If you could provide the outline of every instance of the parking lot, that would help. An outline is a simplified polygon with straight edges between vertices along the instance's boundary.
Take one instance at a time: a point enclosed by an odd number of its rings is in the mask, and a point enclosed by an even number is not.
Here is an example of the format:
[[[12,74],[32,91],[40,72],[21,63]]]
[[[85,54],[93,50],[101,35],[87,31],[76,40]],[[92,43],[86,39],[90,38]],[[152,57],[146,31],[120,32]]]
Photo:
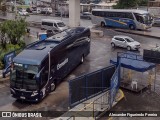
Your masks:
[[[1,85],[0,90],[1,90],[0,99],[0,111],[9,111],[7,110],[16,111],[34,110],[51,111],[63,111],[68,110],[68,97],[69,93],[68,86],[68,81],[80,75],[94,71],[110,65],[110,58],[116,57],[118,51],[119,52],[127,51],[128,50],[121,48],[111,48],[110,41],[111,43],[111,38],[115,35],[121,35],[122,33],[114,31],[113,29],[109,28],[98,28],[96,29],[104,31],[104,37],[101,38],[97,37],[93,37],[91,41],[91,50],[90,54],[86,57],[84,63],[80,65],[75,69],[74,69],[68,77],[64,79],[64,81],[57,87],[56,91],[50,94],[41,102],[37,104],[32,104],[32,103],[16,101],[15,99],[11,97],[9,89],[9,82]],[[125,99],[115,106],[114,110],[121,110],[125,111],[134,110],[140,110],[149,111],[160,110],[160,106],[158,106],[160,103],[160,96],[157,94],[160,94],[159,87],[160,89],[160,80],[157,79],[156,86],[156,93],[146,91],[145,93],[136,95],[131,93],[127,91],[125,91],[125,95],[126,99]],[[123,33],[123,35],[127,35],[133,38],[139,42],[141,43],[141,47],[140,52],[142,54],[144,48],[148,49],[152,47],[156,47],[154,46],[159,43],[159,39],[149,38],[135,35],[131,35],[126,33]],[[157,76],[157,78],[160,78],[160,71],[158,71]],[[36,29],[31,29],[32,32],[36,31]],[[136,52],[138,51],[134,51],[132,52]]]

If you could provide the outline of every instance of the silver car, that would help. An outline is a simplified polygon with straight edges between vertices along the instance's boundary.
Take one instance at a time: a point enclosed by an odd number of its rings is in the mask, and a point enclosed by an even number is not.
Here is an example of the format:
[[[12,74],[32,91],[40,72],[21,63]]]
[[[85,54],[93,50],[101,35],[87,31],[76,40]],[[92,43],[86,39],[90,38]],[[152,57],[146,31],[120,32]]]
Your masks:
[[[127,48],[127,50],[130,50],[128,51],[133,50],[139,50],[140,46],[140,43],[136,41],[130,37],[126,36],[119,35],[115,36],[112,38],[111,45],[113,47],[119,46],[120,47]]]

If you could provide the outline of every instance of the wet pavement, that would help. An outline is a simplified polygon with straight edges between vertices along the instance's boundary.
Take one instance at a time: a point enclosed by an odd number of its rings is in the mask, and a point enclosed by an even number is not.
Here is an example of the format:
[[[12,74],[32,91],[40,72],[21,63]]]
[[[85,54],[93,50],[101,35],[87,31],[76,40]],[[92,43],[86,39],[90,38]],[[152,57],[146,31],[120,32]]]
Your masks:
[[[148,37],[157,38],[158,39],[159,38],[160,40],[160,33],[159,35],[160,31],[160,27],[153,27],[149,29],[144,31],[140,30],[133,30],[119,29],[115,29],[116,31],[128,33],[139,35]]]
[[[55,17],[48,15],[32,15],[28,16],[21,16],[27,19],[25,20],[28,22],[41,22],[42,19],[50,19],[61,20],[67,25],[69,24],[69,18],[63,18],[61,19],[61,17]],[[91,20],[89,20],[81,19],[80,22],[80,26],[86,26],[84,27],[92,26]],[[13,13],[7,13],[7,16],[1,16],[0,14],[0,18],[9,19],[15,19],[15,14]]]
[[[157,44],[160,43],[159,39],[149,38],[136,35],[127,34],[127,33],[116,32],[113,30],[109,28],[96,28],[103,31],[105,36],[103,38],[93,37],[91,41],[91,52],[85,59],[84,63],[80,65],[75,69],[71,73],[67,78],[65,78],[63,82],[57,87],[56,91],[50,94],[41,102],[37,104],[30,103],[26,102],[22,102],[18,101],[11,97],[9,89],[9,83],[5,83],[0,89],[0,111],[23,111],[30,110],[28,111],[39,110],[47,111],[50,110],[55,111],[68,110],[69,97],[68,82],[70,80],[80,75],[94,71],[110,65],[109,60],[117,55],[117,51],[118,52],[128,51],[126,49],[118,48],[111,48],[110,44],[111,38],[115,35],[121,34],[130,36],[131,37],[140,42],[142,47],[143,48],[150,49],[148,48],[153,47]],[[160,101],[160,96],[159,98],[160,91],[156,91],[159,94],[152,93],[147,92],[141,95],[135,95],[129,92],[125,92],[125,95],[127,100],[128,101],[124,100],[118,104],[115,108],[115,109],[120,110],[140,110],[138,109],[147,110],[160,110],[160,105],[159,107]],[[157,85],[157,90],[158,90],[160,83],[158,80]],[[143,49],[142,48],[140,51],[141,55],[143,51]],[[34,31],[34,28],[33,30],[30,31]]]

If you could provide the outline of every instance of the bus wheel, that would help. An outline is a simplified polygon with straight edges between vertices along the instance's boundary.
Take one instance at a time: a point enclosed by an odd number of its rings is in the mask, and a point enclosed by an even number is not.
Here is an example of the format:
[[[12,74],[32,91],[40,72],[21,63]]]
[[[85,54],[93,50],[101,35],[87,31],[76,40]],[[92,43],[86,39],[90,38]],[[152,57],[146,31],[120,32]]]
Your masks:
[[[51,92],[55,91],[56,87],[56,83],[54,81],[51,85],[51,89],[50,87],[51,91]]]
[[[84,56],[82,55],[80,63],[82,64],[84,61]]]
[[[101,27],[105,27],[105,23],[103,22],[101,22]]]
[[[136,29],[135,28],[134,25],[131,24],[130,26],[129,24],[129,28],[132,30]]]

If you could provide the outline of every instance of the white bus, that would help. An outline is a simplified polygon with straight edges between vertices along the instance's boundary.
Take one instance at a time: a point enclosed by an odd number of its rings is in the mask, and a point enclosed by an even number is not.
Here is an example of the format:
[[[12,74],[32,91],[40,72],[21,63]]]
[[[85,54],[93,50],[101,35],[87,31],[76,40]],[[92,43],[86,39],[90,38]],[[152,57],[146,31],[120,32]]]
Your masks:
[[[102,27],[107,26],[115,27],[120,28],[128,28],[133,30],[134,29],[139,29],[144,30],[148,29],[152,27],[152,24],[153,20],[151,16],[147,11],[134,9],[128,10],[130,9],[93,9],[92,12],[92,17],[91,17],[93,25],[94,24],[101,25]]]

